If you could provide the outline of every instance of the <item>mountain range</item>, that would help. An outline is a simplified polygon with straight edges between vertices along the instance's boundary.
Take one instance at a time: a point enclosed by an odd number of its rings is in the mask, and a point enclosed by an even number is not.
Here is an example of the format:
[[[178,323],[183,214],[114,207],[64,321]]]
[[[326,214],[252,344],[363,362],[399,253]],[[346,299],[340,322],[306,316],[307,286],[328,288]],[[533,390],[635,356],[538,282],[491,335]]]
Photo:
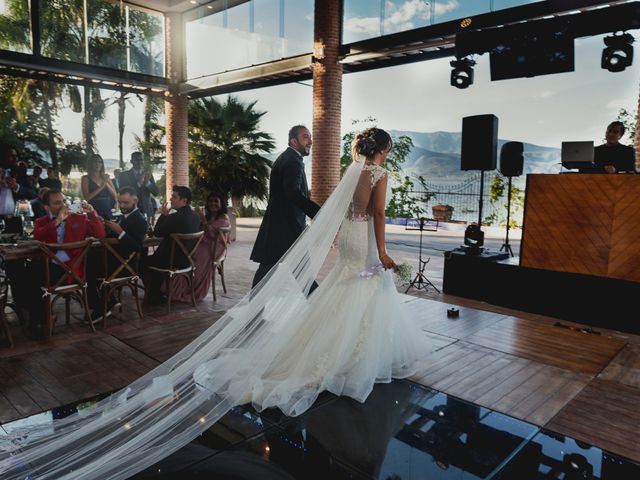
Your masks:
[[[460,171],[461,132],[419,132],[395,130],[389,130],[390,134],[395,137],[406,135],[412,139],[414,146],[402,167],[405,174],[420,175],[428,179],[462,179],[474,172]],[[558,173],[560,169],[560,148],[547,147],[524,143],[524,173]],[[503,144],[511,140],[498,139],[498,154]]]

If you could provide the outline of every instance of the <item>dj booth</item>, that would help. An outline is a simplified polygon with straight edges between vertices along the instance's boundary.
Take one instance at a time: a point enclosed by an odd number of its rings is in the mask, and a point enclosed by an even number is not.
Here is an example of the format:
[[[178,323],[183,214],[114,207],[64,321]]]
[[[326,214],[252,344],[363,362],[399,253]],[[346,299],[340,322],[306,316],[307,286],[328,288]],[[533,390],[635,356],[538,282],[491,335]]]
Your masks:
[[[445,252],[444,292],[485,301],[489,303],[607,328],[640,333],[640,193],[640,176],[621,174],[576,174],[554,175],[532,174],[527,177],[527,188],[520,256],[504,260],[484,254],[470,255],[462,251]]]

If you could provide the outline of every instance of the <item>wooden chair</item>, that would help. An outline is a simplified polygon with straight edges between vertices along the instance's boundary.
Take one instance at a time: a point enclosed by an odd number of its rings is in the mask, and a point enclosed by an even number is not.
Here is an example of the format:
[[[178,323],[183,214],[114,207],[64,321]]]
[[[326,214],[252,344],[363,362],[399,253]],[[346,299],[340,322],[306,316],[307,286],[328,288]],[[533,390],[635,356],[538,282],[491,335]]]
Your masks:
[[[49,244],[38,242],[38,247],[43,254],[44,276],[43,297],[45,301],[45,315],[44,334],[45,338],[50,338],[52,334],[54,323],[53,306],[58,298],[64,298],[66,302],[66,321],[69,322],[70,312],[69,304],[71,299],[77,300],[81,305],[84,311],[85,319],[94,333],[95,327],[90,315],[88,306],[87,289],[85,270],[87,253],[92,244],[92,238],[82,241],[58,244],[57,243]],[[67,252],[73,250],[79,250],[79,254],[69,266],[56,256],[56,252],[63,251]],[[56,279],[51,278],[51,264],[62,270],[62,274]],[[82,272],[79,276],[73,268],[82,264]]]
[[[102,253],[103,275],[100,279],[100,289],[103,302],[103,329],[106,328],[107,320],[108,306],[109,302],[113,296],[117,295],[117,301],[120,305],[119,309],[121,314],[123,310],[122,301],[122,289],[127,286],[135,299],[138,316],[142,320],[143,316],[138,293],[141,287],[138,272],[139,252],[131,252],[126,259],[117,251],[120,241],[116,238],[104,238],[100,240],[103,248]]]
[[[0,330],[6,339],[9,347],[13,347],[13,341],[10,329],[10,327],[5,314],[5,310],[7,303],[7,293],[5,289],[0,292]]]
[[[167,314],[171,309],[171,299],[173,279],[177,277],[184,276],[189,284],[191,292],[192,306],[196,306],[193,281],[194,281],[196,268],[194,260],[195,253],[204,235],[204,231],[200,231],[195,233],[185,234],[171,233],[170,237],[172,241],[171,246],[169,263],[169,267],[165,268],[150,266],[148,268],[162,275],[166,275],[167,295]],[[176,248],[183,252],[188,260],[189,265],[185,267],[180,267],[176,266],[175,261]],[[188,249],[185,243],[193,242],[192,248]],[[148,289],[145,289],[145,304],[148,297]]]
[[[224,263],[227,253],[227,244],[228,236],[231,230],[231,227],[218,227],[216,230],[211,246],[212,288],[212,293],[214,302],[217,302],[216,289],[216,271],[220,277],[224,293],[227,293],[224,274]],[[221,237],[225,237],[224,248],[222,249],[218,247],[219,239]]]

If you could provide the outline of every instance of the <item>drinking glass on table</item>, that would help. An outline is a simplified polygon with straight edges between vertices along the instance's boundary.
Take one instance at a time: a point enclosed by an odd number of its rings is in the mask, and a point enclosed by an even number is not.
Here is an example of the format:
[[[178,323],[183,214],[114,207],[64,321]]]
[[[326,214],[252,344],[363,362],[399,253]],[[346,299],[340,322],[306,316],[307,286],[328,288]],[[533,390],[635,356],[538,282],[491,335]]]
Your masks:
[[[32,219],[28,218],[24,220],[23,224],[23,228],[26,235],[30,236],[33,234],[34,228],[34,223]]]

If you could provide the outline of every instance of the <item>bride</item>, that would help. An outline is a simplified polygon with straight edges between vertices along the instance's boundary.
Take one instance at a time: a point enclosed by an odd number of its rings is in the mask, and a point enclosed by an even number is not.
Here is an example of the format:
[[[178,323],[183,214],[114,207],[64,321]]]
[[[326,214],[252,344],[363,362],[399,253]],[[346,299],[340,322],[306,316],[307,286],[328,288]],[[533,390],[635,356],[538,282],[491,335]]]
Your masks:
[[[393,144],[386,131],[372,127],[358,134],[352,145],[354,162],[312,223],[285,256],[245,298],[181,352],[123,390],[98,403],[94,408],[12,438],[12,448],[0,453],[1,478],[126,478],[181,448],[236,405],[250,403],[258,410],[276,406],[288,415],[300,415],[311,406],[323,390],[364,402],[376,383],[414,375],[418,360],[431,351],[427,339],[409,316],[397,292],[391,273],[396,264],[386,251],[384,237],[384,215],[388,177],[384,164]],[[307,297],[310,288],[338,232],[338,262],[317,289]]]

